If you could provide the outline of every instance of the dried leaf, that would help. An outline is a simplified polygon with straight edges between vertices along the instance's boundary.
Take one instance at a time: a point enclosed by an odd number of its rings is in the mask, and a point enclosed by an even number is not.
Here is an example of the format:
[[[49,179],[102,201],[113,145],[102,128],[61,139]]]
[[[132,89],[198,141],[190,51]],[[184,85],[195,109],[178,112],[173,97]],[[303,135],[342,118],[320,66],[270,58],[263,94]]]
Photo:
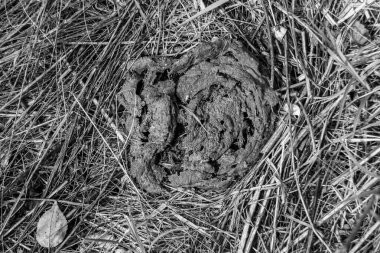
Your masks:
[[[273,32],[275,36],[278,41],[282,41],[287,31],[287,29],[282,26],[276,26],[272,28],[272,32]]]
[[[369,32],[363,24],[356,20],[352,26],[352,32],[351,39],[352,37],[352,42],[356,44],[361,45],[365,44],[368,40],[366,37],[366,36],[368,33]]]
[[[67,221],[64,215],[59,208],[57,202],[55,202],[52,207],[52,208],[45,212],[38,221],[36,237],[37,241],[42,247],[49,248],[55,247],[60,244],[63,240],[66,234],[67,230]]]
[[[291,114],[291,115],[296,116],[300,116],[300,109],[297,105],[291,104],[286,103],[284,106],[284,111]]]

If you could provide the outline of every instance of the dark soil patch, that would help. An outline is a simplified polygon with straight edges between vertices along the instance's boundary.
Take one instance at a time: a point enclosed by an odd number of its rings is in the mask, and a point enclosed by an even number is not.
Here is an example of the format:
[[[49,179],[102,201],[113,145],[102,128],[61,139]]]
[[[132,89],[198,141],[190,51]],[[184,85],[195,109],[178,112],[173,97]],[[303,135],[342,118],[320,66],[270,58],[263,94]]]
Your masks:
[[[178,187],[193,187],[205,190],[216,190],[225,189],[234,180],[242,176],[258,158],[261,147],[272,133],[274,125],[273,107],[277,105],[278,101],[273,90],[269,88],[267,78],[259,72],[258,62],[236,43],[219,40],[215,42],[202,44],[179,59],[167,58],[154,59],[145,57],[131,63],[127,79],[119,98],[124,107],[123,118],[125,132],[132,131],[126,157],[131,174],[145,191],[153,193],[162,192],[162,183]]]

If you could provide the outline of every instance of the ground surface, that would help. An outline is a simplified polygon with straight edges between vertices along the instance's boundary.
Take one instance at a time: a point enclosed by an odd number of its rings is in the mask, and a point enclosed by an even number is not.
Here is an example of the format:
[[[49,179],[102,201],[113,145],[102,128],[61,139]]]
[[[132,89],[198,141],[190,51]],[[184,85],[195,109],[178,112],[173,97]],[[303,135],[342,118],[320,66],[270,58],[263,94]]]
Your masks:
[[[24,1],[6,0],[0,4],[0,252],[45,252],[36,240],[37,221],[56,202],[68,222],[65,240],[50,251],[59,252],[380,252],[379,194],[380,50],[380,3],[374,0],[312,1],[136,1],[70,1]],[[220,53],[218,47],[201,46],[219,40],[239,43],[244,50],[239,53]],[[239,59],[239,54],[251,55]]]

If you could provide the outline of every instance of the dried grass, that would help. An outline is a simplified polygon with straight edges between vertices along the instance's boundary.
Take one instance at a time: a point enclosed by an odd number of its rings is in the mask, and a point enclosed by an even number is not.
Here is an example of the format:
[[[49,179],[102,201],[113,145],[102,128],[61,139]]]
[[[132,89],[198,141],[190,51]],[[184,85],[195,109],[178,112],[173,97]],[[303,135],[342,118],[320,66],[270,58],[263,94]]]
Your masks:
[[[55,252],[110,252],[123,249],[127,252],[380,252],[379,194],[380,66],[380,4],[376,1],[288,1],[217,1],[213,4],[207,1],[110,1],[23,1],[7,0],[0,3],[0,164],[1,198],[0,252],[42,251],[35,241],[36,222],[53,200],[57,200],[69,221],[69,234]],[[223,194],[201,193],[192,190],[170,189],[166,195],[150,196],[141,191],[128,176],[122,154],[129,139],[128,130],[119,130],[116,95],[120,91],[127,68],[125,62],[143,55],[176,56],[193,48],[202,41],[210,41],[213,37],[238,39],[268,67],[268,75],[283,104],[290,103],[300,106],[301,116],[279,113],[277,131],[263,150],[262,158],[244,178]],[[360,32],[354,26],[356,21],[363,23],[368,31],[362,44],[356,42],[352,34]],[[274,37],[273,28],[281,26],[287,30],[282,42]]]

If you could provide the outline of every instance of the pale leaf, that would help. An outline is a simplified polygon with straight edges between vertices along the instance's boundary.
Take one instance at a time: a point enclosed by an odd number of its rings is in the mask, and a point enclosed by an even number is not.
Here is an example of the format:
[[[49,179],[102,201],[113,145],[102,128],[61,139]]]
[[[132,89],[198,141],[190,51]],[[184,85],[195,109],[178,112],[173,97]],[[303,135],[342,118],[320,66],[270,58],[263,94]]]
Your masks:
[[[294,116],[300,116],[300,109],[297,105],[291,104],[286,103],[284,106],[284,110],[285,112],[290,114]]]
[[[275,37],[278,41],[282,41],[287,31],[287,29],[285,27],[281,26],[276,26],[272,28],[272,32],[274,33]]]
[[[356,44],[361,45],[365,44],[368,40],[366,36],[369,32],[366,28],[361,22],[357,21],[356,20],[352,26],[352,30],[353,29],[351,37],[352,37],[352,42]]]
[[[42,215],[38,222],[37,226],[37,230],[36,237],[37,241],[42,247],[49,248],[55,247],[59,245],[63,240],[66,234],[67,230],[67,221],[64,215],[59,208],[56,201],[51,208]]]

